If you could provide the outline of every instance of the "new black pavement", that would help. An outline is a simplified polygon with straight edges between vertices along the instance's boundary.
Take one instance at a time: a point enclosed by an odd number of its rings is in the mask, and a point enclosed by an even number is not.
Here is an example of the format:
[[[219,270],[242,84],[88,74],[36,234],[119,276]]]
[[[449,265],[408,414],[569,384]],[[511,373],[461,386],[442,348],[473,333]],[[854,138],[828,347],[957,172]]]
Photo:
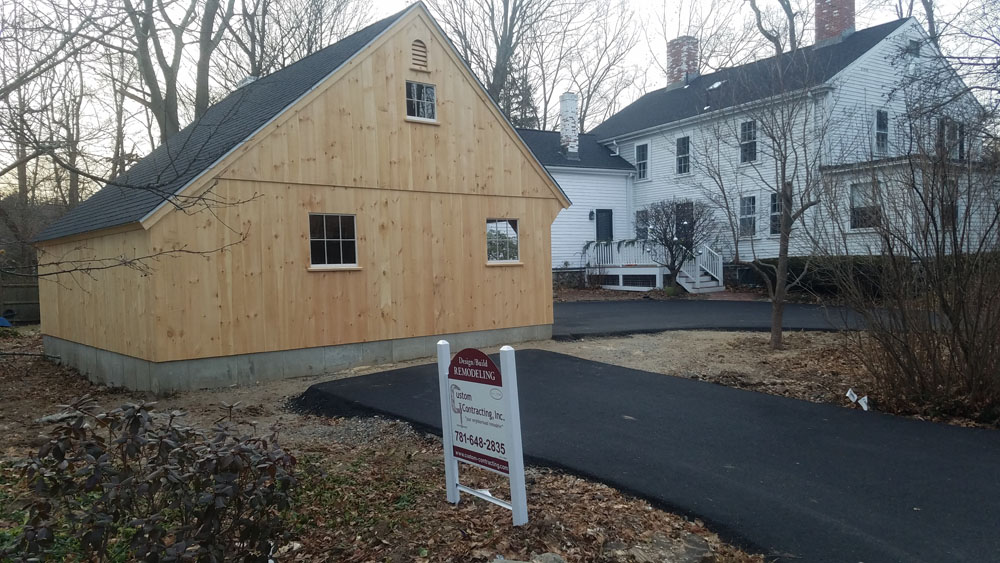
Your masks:
[[[873,563],[901,561],[935,563],[1000,561],[1000,432],[955,427],[738,390],[702,382],[638,371],[538,350],[517,352],[524,449],[529,461],[562,467],[639,495],[665,507],[703,518],[728,538],[786,561]],[[388,414],[440,431],[439,397],[435,365],[425,365],[314,385],[299,399],[302,406],[327,415]]]
[[[632,301],[579,302],[554,303],[553,338],[562,339],[590,336],[606,336],[691,329],[734,330],[771,330],[771,303],[759,301],[720,301],[693,299],[653,300],[641,299]],[[786,304],[783,319],[783,328],[790,330],[837,330],[861,326],[857,316],[841,308],[814,305]]]

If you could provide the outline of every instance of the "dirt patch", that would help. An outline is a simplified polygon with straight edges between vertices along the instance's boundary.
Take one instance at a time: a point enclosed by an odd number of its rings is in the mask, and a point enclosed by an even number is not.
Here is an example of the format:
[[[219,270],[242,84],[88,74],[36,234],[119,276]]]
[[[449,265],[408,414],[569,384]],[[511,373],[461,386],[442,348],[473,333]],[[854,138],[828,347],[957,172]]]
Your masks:
[[[765,333],[705,331],[670,331],[665,333],[609,338],[585,339],[567,342],[541,342],[537,347],[593,360],[641,370],[712,382],[734,387],[807,400],[848,406],[850,402],[843,396],[850,387],[863,396],[872,386],[865,370],[846,353],[847,339],[841,334],[814,332],[786,333],[785,349],[775,351],[768,348],[769,335]]]
[[[430,359],[373,367],[361,367],[330,376],[294,379],[248,387],[181,393],[161,398],[93,385],[77,373],[34,355],[0,356],[0,391],[6,399],[0,418],[0,504],[15,506],[27,493],[9,464],[32,453],[42,443],[47,426],[36,420],[87,393],[108,409],[135,400],[157,401],[156,410],[184,410],[189,423],[208,427],[232,409],[235,418],[263,429],[278,424],[281,443],[298,458],[301,496],[292,515],[294,533],[277,559],[281,561],[493,561],[498,557],[527,560],[532,554],[557,553],[570,562],[619,561],[611,552],[663,536],[680,542],[694,534],[706,540],[719,562],[763,562],[723,542],[702,524],[658,509],[606,486],[547,469],[531,468],[527,471],[530,523],[517,529],[510,526],[510,512],[467,496],[457,507],[444,501],[442,445],[438,437],[416,432],[407,424],[376,418],[341,419],[305,415],[288,410],[284,405],[314,382],[424,363]],[[502,497],[510,495],[505,482],[494,474],[463,466],[463,481]],[[29,332],[26,337],[0,340],[0,352],[42,355],[40,335]],[[0,540],[14,532],[24,515],[0,509]]]

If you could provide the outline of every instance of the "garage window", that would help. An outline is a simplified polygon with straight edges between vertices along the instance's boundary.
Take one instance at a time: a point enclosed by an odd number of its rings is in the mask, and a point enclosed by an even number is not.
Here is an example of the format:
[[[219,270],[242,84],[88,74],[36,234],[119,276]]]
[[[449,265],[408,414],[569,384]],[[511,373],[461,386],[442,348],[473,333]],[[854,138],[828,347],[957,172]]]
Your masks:
[[[309,214],[310,264],[314,267],[332,266],[336,267],[349,266],[357,266],[357,243],[355,223],[355,215],[341,214]]]
[[[487,262],[517,262],[519,258],[519,250],[518,219],[488,219],[486,224],[487,244]]]
[[[410,81],[406,81],[406,105],[407,117],[413,119],[431,121],[436,121],[436,89],[434,85]]]

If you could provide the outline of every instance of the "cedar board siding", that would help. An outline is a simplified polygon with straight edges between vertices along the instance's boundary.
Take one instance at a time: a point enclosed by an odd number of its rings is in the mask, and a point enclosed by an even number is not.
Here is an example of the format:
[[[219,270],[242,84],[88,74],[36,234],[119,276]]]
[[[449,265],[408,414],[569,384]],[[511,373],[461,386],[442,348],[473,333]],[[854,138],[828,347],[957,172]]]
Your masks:
[[[59,309],[45,311],[44,333],[157,362],[263,352],[552,323],[550,226],[564,203],[554,184],[447,46],[421,10],[414,10],[325,82],[220,163],[195,190],[211,189],[215,197],[244,202],[209,212],[184,213],[162,208],[143,223],[149,230],[135,232],[153,252],[173,249],[212,250],[237,242],[223,252],[177,254],[161,259],[128,299],[98,280],[89,284],[95,296],[85,299],[67,285],[47,287],[44,300],[57,299]],[[309,272],[308,213],[350,213],[357,214],[359,270]],[[486,265],[486,218],[519,219],[521,265],[491,266]],[[408,79],[437,85],[437,124],[405,122],[404,84]],[[410,69],[410,45],[415,38],[427,44],[430,73]],[[82,325],[95,325],[93,305],[116,302],[98,321],[116,325],[89,336]],[[109,272],[123,286],[136,275]],[[76,242],[97,254],[91,243],[122,234]]]
[[[81,240],[69,240],[39,247],[39,298],[41,306],[41,327],[44,334],[144,359],[153,359],[152,337],[154,317],[150,300],[150,288],[153,277],[131,267],[116,265],[117,257],[133,258],[150,255],[149,233],[141,229],[112,233]],[[64,273],[50,277],[44,275],[54,269],[44,265],[45,260],[63,262],[63,269],[71,270],[73,260],[90,260],[105,259],[110,267],[89,272]],[[164,267],[165,263],[153,263],[153,268]]]

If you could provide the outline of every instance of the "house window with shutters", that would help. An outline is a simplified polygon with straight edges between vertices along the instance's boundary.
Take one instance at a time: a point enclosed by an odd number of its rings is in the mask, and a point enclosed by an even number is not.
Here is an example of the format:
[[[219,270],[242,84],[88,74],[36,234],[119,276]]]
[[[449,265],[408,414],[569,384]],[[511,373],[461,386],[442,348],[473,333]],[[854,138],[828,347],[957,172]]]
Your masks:
[[[877,227],[881,220],[881,210],[877,200],[878,182],[852,184],[850,188],[850,229],[864,229]]]
[[[877,155],[887,155],[889,147],[889,122],[888,111],[884,110],[878,110],[876,114],[875,147]]]
[[[740,126],[740,163],[751,163],[757,161],[757,128],[756,121],[750,121],[742,122]]]
[[[427,71],[428,69],[428,56],[426,44],[422,40],[418,39],[412,42],[411,49],[411,66],[414,70]]]
[[[781,231],[781,213],[782,215],[781,199],[778,194],[772,193],[770,196],[770,220],[769,231],[771,235],[780,235]]]
[[[646,209],[642,209],[635,212],[635,220],[636,240],[647,240],[649,235],[649,230],[650,226],[649,221],[649,211]]]
[[[648,173],[649,155],[649,143],[635,145],[635,163],[637,174],[637,180],[647,180],[649,177]]]
[[[690,137],[687,136],[676,138],[676,174],[681,175],[690,173]]]
[[[756,235],[756,216],[757,212],[755,196],[745,196],[740,198],[740,206],[739,229],[741,237],[752,237]]]

